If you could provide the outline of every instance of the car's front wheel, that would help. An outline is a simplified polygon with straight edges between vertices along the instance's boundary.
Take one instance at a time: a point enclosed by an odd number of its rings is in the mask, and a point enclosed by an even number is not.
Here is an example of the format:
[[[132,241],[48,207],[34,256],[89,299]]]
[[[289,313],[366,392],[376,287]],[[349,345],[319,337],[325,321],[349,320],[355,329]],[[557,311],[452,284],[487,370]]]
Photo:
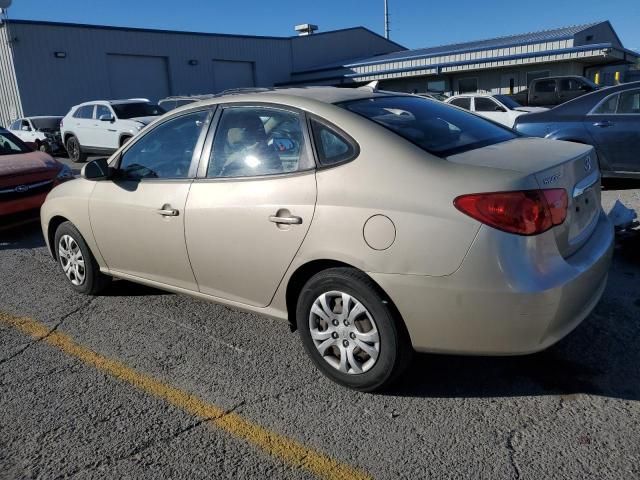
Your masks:
[[[303,288],[298,300],[296,316],[298,329],[307,352],[320,371],[328,377],[340,384],[361,391],[380,390],[390,385],[408,365],[412,352],[412,347],[402,325],[381,290],[362,272],[349,268],[333,268],[321,272],[312,277]]]
[[[85,162],[87,158],[87,154],[83,152],[79,140],[74,136],[70,136],[67,141],[66,146],[67,152],[70,159],[75,163]]]
[[[72,223],[67,221],[62,223],[56,230],[55,239],[56,258],[61,269],[73,289],[82,294],[94,295],[105,289],[111,281],[110,277],[101,273],[98,264],[79,231]]]

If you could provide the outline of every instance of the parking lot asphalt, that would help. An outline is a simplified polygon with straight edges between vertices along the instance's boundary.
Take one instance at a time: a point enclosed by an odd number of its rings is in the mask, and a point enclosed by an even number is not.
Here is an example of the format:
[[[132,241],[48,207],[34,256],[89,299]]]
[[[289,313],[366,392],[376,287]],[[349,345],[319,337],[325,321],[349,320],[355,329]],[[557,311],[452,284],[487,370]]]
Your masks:
[[[320,375],[309,362],[297,337],[285,323],[117,280],[104,295],[92,298],[73,293],[45,249],[38,223],[0,231],[0,478],[402,478],[621,478],[640,478],[640,233],[619,235],[606,294],[592,315],[571,335],[548,350],[531,356],[498,358],[418,355],[408,373],[394,389],[384,394],[362,394],[339,387]],[[617,197],[640,211],[640,185],[618,182],[603,193],[603,204],[608,210]]]

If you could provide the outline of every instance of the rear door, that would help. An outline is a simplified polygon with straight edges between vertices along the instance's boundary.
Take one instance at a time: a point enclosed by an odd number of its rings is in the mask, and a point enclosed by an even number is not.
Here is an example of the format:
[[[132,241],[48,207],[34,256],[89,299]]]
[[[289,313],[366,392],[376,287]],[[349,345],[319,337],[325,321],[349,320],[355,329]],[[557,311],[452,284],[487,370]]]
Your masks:
[[[558,101],[557,98],[557,87],[555,79],[541,79],[533,81],[531,88],[529,106],[547,106],[556,105]]]
[[[186,205],[185,229],[188,252],[200,292],[220,298],[259,307],[267,306],[304,239],[313,218],[316,199],[316,184],[314,164],[304,114],[284,107],[244,106],[228,106],[217,113],[217,126],[207,142],[210,150],[209,160],[201,165],[198,177],[192,185]]]
[[[640,172],[640,89],[633,89],[612,95],[604,99],[590,114],[585,117],[585,125],[594,139],[599,152],[604,156],[604,163],[612,170],[619,172]]]

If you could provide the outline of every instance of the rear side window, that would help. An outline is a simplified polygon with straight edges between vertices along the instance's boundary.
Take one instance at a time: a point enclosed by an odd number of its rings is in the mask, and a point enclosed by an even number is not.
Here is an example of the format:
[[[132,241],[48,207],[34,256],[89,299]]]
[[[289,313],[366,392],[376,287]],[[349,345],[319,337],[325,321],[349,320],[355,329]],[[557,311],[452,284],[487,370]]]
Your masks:
[[[452,108],[445,104],[413,96],[380,96],[363,100],[359,100],[342,103],[341,106],[374,122],[383,126],[428,152],[438,156],[444,157],[517,138],[516,134],[511,130],[493,123],[483,118],[461,110]]]
[[[14,122],[13,122],[10,127],[11,130],[20,130],[21,122],[22,121],[18,120]]]
[[[467,97],[463,98],[459,98],[455,99],[450,102],[453,105],[469,110],[471,109],[471,98]]]
[[[75,112],[73,115],[74,118],[85,119],[92,119],[93,117],[93,112],[94,106],[92,105],[84,105],[86,106],[79,107]]]
[[[502,110],[497,103],[492,100],[488,98],[480,97],[475,97],[475,111],[482,112],[493,112]]]
[[[333,165],[353,159],[357,153],[356,149],[352,142],[346,138],[336,130],[328,126],[316,121],[312,121],[312,128],[319,161],[324,166]]]
[[[534,88],[535,92],[550,93],[555,92],[556,88],[556,84],[555,80],[542,80],[535,83]]]

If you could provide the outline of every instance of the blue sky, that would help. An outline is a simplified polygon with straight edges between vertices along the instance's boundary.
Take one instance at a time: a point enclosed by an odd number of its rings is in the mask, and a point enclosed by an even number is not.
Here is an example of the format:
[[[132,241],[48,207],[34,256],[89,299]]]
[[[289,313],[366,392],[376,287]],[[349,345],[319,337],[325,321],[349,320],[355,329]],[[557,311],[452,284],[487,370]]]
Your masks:
[[[318,24],[322,31],[361,25],[383,34],[383,0],[279,0],[275,1],[241,0],[226,1],[213,0],[14,0],[9,13],[12,18],[196,31],[283,36],[294,34],[293,25],[306,22]],[[610,20],[626,48],[640,50],[640,0],[535,0],[533,8],[526,2],[486,0],[429,1],[421,0],[390,0],[392,39],[410,48],[416,48],[525,32],[602,20]]]

